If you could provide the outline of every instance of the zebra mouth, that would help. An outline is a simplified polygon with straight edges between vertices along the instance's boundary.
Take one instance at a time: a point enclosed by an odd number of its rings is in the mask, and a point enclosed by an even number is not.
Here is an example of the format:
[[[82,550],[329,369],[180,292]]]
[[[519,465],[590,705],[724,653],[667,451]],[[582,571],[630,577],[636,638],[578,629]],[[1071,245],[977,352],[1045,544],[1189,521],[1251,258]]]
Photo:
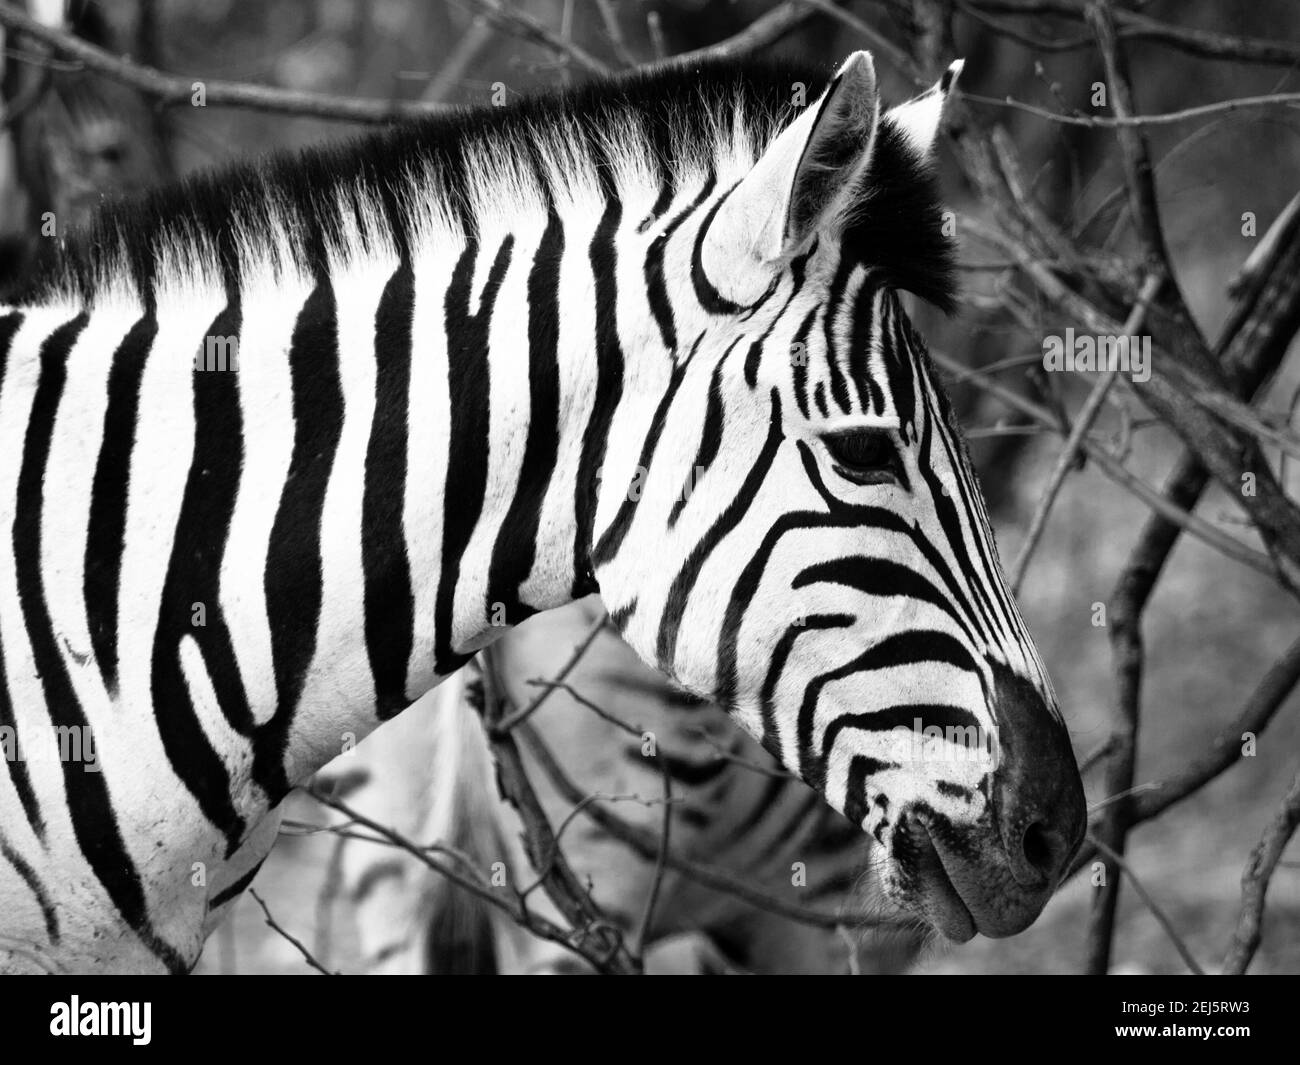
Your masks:
[[[913,904],[919,915],[949,940],[959,943],[970,941],[978,930],[974,916],[961,895],[945,862],[943,851],[924,822],[913,819],[909,832],[912,842],[916,846],[914,874],[919,889]]]

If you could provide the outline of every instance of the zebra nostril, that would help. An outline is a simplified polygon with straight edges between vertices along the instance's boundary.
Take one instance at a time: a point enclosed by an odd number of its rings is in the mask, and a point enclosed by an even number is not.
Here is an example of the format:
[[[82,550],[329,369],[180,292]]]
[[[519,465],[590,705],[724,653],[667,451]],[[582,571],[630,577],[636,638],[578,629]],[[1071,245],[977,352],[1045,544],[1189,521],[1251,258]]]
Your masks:
[[[1086,805],[1081,781],[1067,731],[1031,684],[1005,670],[995,670],[996,688],[993,701],[999,721],[999,764],[995,774],[994,803],[995,824],[1013,877],[1024,887],[1038,889],[1059,878],[1086,831]]]
[[[1021,845],[1022,856],[1026,864],[1044,879],[1051,879],[1062,864],[1069,848],[1063,833],[1052,829],[1049,825],[1041,821],[1036,821],[1027,827],[1022,838]]]

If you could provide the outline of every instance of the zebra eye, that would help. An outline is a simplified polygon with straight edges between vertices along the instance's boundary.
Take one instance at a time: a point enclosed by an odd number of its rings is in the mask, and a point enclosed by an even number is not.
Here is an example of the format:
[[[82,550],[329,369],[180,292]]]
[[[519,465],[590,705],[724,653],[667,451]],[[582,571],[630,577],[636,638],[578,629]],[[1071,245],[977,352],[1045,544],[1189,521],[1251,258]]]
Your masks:
[[[877,484],[898,483],[898,460],[892,437],[886,429],[859,428],[826,435],[822,438],[838,473],[856,484]]]

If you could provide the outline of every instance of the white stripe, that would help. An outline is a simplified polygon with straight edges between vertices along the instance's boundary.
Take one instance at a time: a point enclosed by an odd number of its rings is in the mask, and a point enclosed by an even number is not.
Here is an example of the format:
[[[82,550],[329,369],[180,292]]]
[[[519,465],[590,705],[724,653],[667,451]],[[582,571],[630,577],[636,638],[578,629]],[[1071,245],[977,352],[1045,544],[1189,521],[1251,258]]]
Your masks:
[[[238,383],[243,429],[243,466],[220,577],[220,602],[250,704],[259,725],[275,710],[277,698],[265,586],[265,573],[270,537],[290,466],[295,428],[289,354],[296,319],[312,288],[311,280],[300,274],[277,278],[268,268],[250,276],[242,291]]]
[[[412,648],[408,666],[407,694],[413,701],[434,685],[435,632],[434,625],[443,543],[443,503],[450,434],[450,411],[447,342],[444,311],[445,293],[464,242],[445,229],[421,240],[413,255],[414,300],[409,388],[407,478],[403,520],[411,578],[414,615]]]

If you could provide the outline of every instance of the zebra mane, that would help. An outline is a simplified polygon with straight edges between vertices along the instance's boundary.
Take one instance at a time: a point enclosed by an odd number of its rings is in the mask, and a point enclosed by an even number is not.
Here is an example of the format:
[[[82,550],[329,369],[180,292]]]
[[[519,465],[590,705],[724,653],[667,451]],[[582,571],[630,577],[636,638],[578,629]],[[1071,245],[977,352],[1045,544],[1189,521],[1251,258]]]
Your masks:
[[[564,90],[532,94],[500,107],[460,108],[326,146],[268,156],[205,172],[134,198],[105,204],[92,224],[48,247],[34,275],[16,296],[21,304],[74,298],[93,305],[96,295],[127,280],[146,305],[153,305],[159,279],[178,265],[219,278],[231,293],[254,261],[266,261],[320,278],[328,275],[330,259],[375,250],[409,257],[422,234],[451,232],[475,240],[494,204],[534,201],[541,212],[584,187],[616,196],[632,179],[659,189],[663,204],[679,188],[710,176],[720,183],[738,181],[795,113],[795,85],[803,84],[805,100],[814,100],[830,79],[826,71],[785,63],[717,60],[693,64],[674,64]],[[928,162],[917,157],[900,130],[882,120],[867,183],[870,190],[842,220],[845,251],[880,273],[885,282],[950,311],[954,303],[953,244],[944,233],[937,183]]]

